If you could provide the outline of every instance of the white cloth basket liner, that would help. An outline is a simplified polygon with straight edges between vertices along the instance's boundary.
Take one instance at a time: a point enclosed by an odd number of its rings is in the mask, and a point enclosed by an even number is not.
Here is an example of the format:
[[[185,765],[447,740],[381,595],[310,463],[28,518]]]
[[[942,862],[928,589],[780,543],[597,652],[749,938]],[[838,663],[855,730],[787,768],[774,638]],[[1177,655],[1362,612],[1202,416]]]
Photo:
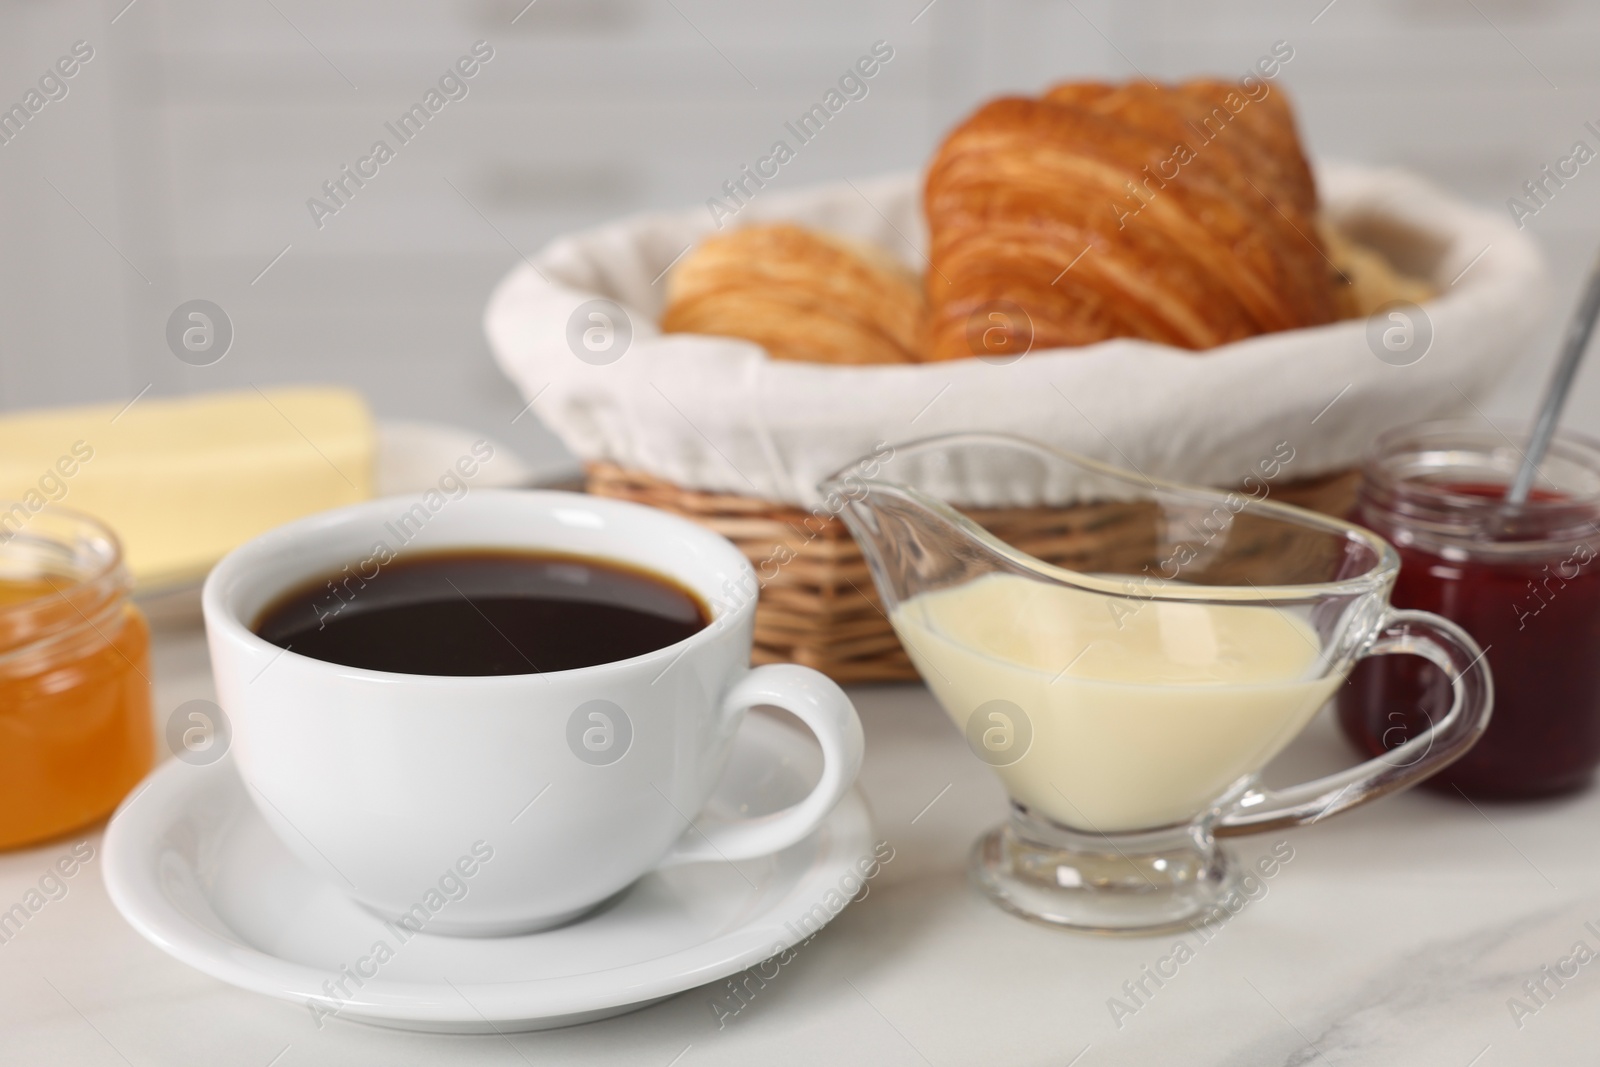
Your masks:
[[[852,367],[771,360],[760,346],[746,341],[658,331],[668,268],[686,249],[716,228],[705,209],[637,216],[556,240],[498,284],[486,311],[485,328],[496,359],[538,415],[582,461],[608,461],[691,488],[812,506],[818,481],[880,445],[943,433],[978,430],[1013,433],[1158,477],[1193,484],[1237,485],[1286,442],[1295,455],[1282,477],[1303,478],[1355,466],[1378,433],[1403,423],[1464,414],[1517,361],[1543,310],[1548,275],[1538,248],[1504,217],[1468,205],[1417,176],[1398,170],[1327,164],[1317,169],[1325,216],[1433,282],[1440,295],[1423,306],[1434,335],[1426,356],[1411,365],[1395,366],[1374,356],[1365,319],[1266,335],[1198,353],[1128,339],[1033,353],[1006,365],[974,359],[910,365]],[[737,225],[783,219],[878,243],[921,272],[926,241],[916,175],[900,175],[759,197],[737,215]],[[623,307],[632,336],[619,358],[600,366],[578,357],[569,341],[569,325],[580,306],[601,297]],[[1032,502],[998,498],[992,473],[969,467],[970,485],[949,487],[957,498],[979,506]]]

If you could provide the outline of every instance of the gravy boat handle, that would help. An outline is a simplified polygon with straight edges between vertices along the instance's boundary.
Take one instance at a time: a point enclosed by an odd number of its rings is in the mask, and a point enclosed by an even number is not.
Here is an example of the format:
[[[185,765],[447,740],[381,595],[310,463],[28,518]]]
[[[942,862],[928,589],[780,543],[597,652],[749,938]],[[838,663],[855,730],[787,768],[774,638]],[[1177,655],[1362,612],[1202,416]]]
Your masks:
[[[1439,771],[1465,754],[1487,727],[1493,708],[1493,681],[1482,650],[1464,630],[1448,620],[1428,612],[1390,609],[1379,618],[1358,658],[1379,655],[1420,655],[1446,673],[1454,695],[1450,712],[1424,732],[1393,749],[1346,770],[1279,791],[1253,785],[1223,808],[1211,827],[1216,836],[1232,836],[1310,824],[1382,796],[1402,790]]]

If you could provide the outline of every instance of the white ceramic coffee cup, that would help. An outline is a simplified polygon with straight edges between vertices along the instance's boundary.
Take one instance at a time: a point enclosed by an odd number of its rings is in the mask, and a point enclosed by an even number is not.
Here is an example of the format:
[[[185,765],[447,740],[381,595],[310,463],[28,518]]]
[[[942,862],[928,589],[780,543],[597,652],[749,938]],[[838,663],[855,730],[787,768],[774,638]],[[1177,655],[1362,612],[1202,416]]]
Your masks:
[[[479,490],[431,508],[410,498],[373,501],[320,514],[273,530],[231,552],[210,574],[203,592],[204,617],[220,704],[232,726],[232,758],[262,816],[292,853],[374,911],[433,933],[489,936],[536,930],[581,915],[656,867],[696,861],[729,861],[765,855],[794,844],[816,828],[854,782],[863,756],[861,723],[843,690],[816,671],[793,665],[750,667],[756,584],[751,565],[728,540],[667,512],[619,501],[561,492]],[[712,608],[712,624],[677,644],[628,660],[547,674],[447,677],[377,672],[313,659],[267,642],[251,630],[260,612],[286,591],[352,564],[352,573],[382,582],[380,545],[397,556],[452,547],[506,547],[576,554],[632,564],[669,577],[694,592]],[[697,819],[721,776],[746,709],[764,703],[791,711],[815,733],[824,755],[821,778],[810,795],[790,809],[761,817],[713,823]]]

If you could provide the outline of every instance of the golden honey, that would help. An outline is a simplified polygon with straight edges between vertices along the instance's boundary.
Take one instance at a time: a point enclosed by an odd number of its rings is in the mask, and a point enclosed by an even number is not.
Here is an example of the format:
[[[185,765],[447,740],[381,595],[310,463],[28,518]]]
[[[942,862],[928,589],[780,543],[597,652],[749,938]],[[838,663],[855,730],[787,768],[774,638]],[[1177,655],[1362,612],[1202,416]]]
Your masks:
[[[51,509],[31,516],[20,528],[0,528],[0,848],[12,848],[63,834],[106,817],[150,769],[155,754],[150,707],[149,628],[128,597],[129,583],[117,541],[107,529],[89,518]]]

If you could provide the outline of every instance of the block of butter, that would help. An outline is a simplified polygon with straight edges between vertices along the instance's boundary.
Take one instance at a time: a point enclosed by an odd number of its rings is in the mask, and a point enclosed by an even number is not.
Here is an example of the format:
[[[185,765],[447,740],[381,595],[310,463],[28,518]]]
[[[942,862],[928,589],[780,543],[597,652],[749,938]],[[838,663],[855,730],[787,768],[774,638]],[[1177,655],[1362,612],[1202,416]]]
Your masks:
[[[377,430],[361,395],[341,388],[301,387],[266,389],[25,412],[0,416],[0,541],[26,528],[28,518],[53,502],[96,516],[118,534],[138,590],[162,589],[198,580],[226,551],[272,527],[311,513],[365,499],[372,495]]]

